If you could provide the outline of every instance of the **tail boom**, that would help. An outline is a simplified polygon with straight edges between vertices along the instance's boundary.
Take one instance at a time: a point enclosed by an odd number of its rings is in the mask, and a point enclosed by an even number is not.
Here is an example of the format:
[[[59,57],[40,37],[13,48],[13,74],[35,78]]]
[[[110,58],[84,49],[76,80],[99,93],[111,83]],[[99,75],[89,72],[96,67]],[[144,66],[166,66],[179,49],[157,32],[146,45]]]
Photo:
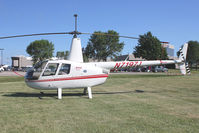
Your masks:
[[[106,70],[115,69],[129,68],[133,67],[146,66],[165,65],[170,64],[178,64],[181,72],[184,76],[186,74],[186,70],[187,71],[191,72],[190,71],[188,67],[189,66],[185,64],[186,60],[187,51],[188,45],[186,42],[183,47],[184,48],[180,50],[180,53],[179,60],[162,60],[146,61],[126,61],[110,62],[91,62],[87,64],[93,65],[97,67],[99,67]]]
[[[153,61],[128,61],[112,62],[97,62],[89,63],[101,68],[111,70],[109,69],[114,69],[129,68],[135,67],[146,66],[160,65],[173,64],[179,64],[183,62],[180,60],[155,60]]]

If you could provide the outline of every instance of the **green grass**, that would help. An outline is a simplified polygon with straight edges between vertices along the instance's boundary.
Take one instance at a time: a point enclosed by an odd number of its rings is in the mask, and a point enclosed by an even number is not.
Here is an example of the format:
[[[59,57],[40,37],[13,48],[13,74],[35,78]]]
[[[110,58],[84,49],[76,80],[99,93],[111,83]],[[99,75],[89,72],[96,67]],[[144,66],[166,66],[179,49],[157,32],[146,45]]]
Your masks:
[[[41,96],[38,90],[31,89],[26,86],[22,78],[10,77],[0,77],[0,133],[17,133],[57,133],[61,132],[76,133],[93,133],[97,132],[102,133],[169,133],[188,133],[186,132],[195,133],[199,132],[199,75],[197,72],[190,76],[182,76],[159,74],[135,75],[111,75],[105,84],[92,88],[93,94],[93,99],[89,100],[87,97],[82,95],[83,89],[65,90],[63,93],[63,100],[57,100],[56,91],[45,91],[45,95]],[[9,83],[5,81],[9,79]]]
[[[11,77],[7,76],[3,76],[1,77],[0,75],[0,83],[7,82],[13,82],[24,81],[24,77],[16,77],[18,76],[14,77],[15,76]]]

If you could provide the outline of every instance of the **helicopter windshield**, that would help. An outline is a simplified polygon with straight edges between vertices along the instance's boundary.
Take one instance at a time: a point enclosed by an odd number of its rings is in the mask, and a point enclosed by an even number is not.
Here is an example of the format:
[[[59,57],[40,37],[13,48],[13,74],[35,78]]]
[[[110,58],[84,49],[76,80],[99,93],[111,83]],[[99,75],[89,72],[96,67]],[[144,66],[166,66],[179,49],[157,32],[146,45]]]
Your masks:
[[[27,71],[25,78],[29,80],[37,80],[40,76],[43,70],[47,63],[47,61],[41,61],[43,62],[39,62],[35,64],[35,66]]]

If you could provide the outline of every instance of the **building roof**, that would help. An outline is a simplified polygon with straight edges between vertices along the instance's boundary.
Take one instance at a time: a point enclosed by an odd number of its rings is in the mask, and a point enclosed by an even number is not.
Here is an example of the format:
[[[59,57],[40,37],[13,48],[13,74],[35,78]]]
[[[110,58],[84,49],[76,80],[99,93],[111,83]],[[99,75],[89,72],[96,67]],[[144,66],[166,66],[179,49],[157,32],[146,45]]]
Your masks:
[[[32,57],[27,57],[23,55],[16,55],[18,56],[14,56],[10,58],[26,58],[26,59],[31,61],[32,59]]]

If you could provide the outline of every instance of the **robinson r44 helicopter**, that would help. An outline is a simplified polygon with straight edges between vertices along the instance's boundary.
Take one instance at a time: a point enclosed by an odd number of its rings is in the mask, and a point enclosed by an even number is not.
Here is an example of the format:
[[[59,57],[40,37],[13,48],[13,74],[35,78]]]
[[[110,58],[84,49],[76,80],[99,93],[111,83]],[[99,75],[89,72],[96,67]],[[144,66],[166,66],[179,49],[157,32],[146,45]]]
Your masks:
[[[104,35],[109,36],[116,36],[116,35],[105,34],[101,33],[82,33],[77,31],[77,16],[75,13],[75,31],[71,32],[46,33],[32,34],[20,35],[12,36],[0,37],[0,39],[14,38],[18,37],[35,36],[46,35],[65,34],[69,34],[73,35],[70,52],[68,60],[46,60],[38,63],[31,69],[26,73],[25,80],[26,84],[30,87],[35,89],[46,90],[51,90],[56,89],[58,93],[58,99],[62,99],[62,89],[71,88],[84,88],[83,94],[86,94],[88,90],[88,95],[89,99],[92,99],[92,94],[91,87],[102,84],[105,82],[108,76],[111,69],[119,69],[128,67],[147,66],[157,65],[174,64],[178,64],[181,72],[184,76],[187,70],[188,74],[190,71],[186,62],[186,56],[188,44],[186,42],[183,47],[180,51],[180,55],[178,60],[165,60],[143,61],[127,61],[105,62],[89,62],[87,63],[83,62],[83,58],[82,51],[81,42],[80,38],[77,38],[77,35],[84,34]],[[140,38],[125,36],[117,36],[119,37],[134,39],[138,39]]]

